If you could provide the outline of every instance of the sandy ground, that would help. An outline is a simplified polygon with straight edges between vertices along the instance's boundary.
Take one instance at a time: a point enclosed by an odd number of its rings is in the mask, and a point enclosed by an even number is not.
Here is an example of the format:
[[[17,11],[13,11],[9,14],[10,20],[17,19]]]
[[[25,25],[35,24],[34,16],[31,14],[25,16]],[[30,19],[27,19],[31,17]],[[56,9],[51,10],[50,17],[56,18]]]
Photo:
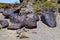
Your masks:
[[[56,19],[57,19],[57,27],[53,28],[51,28],[41,22],[42,21],[37,22],[37,28],[35,29],[29,29],[29,32],[28,30],[27,34],[29,38],[23,39],[17,38],[16,35],[17,37],[16,30],[7,30],[6,28],[1,30],[0,31],[0,40],[60,40],[60,16],[58,15]],[[0,13],[0,19],[4,19],[4,18]],[[34,32],[35,32],[35,33],[34,34]]]

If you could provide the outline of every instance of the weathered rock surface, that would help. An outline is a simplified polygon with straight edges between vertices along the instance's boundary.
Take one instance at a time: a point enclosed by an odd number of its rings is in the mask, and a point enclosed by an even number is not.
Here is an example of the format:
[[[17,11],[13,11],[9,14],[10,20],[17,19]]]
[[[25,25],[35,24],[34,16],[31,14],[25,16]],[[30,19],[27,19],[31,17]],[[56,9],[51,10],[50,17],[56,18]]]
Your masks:
[[[44,13],[41,17],[41,21],[50,27],[53,27],[51,28],[56,27],[56,17],[54,13],[50,12],[46,13]]]
[[[37,27],[37,22],[35,20],[31,18],[27,18],[24,22],[26,26],[26,28],[32,29]]]
[[[9,25],[8,21],[6,20],[0,20],[0,24],[2,25],[2,28],[8,27]]]
[[[39,16],[35,14],[34,13],[33,18],[35,21],[39,21]]]

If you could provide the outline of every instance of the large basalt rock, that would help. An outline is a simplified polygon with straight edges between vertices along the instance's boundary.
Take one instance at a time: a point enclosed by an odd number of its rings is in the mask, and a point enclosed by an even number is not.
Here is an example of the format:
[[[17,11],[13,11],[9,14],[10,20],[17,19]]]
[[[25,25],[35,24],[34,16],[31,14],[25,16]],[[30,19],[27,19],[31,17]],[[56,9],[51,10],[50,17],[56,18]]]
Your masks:
[[[20,15],[20,16],[16,14],[12,14],[10,17],[10,21],[14,23],[23,23],[24,21],[27,17],[26,15]]]
[[[35,21],[39,21],[39,16],[35,14],[34,13],[33,18]]]
[[[27,15],[21,15],[19,20],[22,22],[24,22],[25,19],[26,21]]]
[[[21,28],[21,24],[14,24],[16,25],[12,25],[7,28],[7,29],[12,30],[16,30]]]
[[[10,22],[14,23],[18,22],[18,15],[16,14],[12,14],[8,17],[10,18]]]
[[[7,18],[9,18],[9,17],[12,13],[13,15],[16,10],[17,9],[12,8],[6,8],[3,12],[2,14]]]
[[[2,14],[6,17],[4,18],[9,18],[10,15],[14,13],[13,12],[11,9],[6,9]]]
[[[37,23],[34,19],[30,18],[28,18],[24,21],[26,28],[31,29],[32,29],[37,27]]]
[[[26,20],[27,16],[26,15],[22,15],[18,17],[19,24],[20,22],[22,25],[23,28],[25,26],[24,21]]]
[[[0,24],[2,25],[2,28],[5,28],[9,26],[9,24],[7,20],[0,20]]]
[[[53,12],[50,12],[42,14],[41,19],[41,21],[50,27],[53,27],[51,28],[56,27],[56,17],[54,13]]]
[[[7,12],[7,11],[4,11],[2,14],[6,17],[4,18],[9,18],[9,15],[12,14]]]

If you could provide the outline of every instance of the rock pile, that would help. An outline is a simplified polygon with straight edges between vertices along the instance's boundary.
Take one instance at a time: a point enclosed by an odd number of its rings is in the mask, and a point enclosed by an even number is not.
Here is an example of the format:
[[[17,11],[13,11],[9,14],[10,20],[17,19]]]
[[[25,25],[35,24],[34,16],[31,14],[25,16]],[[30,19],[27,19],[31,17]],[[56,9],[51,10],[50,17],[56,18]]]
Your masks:
[[[5,18],[6,19],[6,18],[10,19],[10,22],[15,24],[13,25],[9,25],[9,24],[7,20],[0,20],[0,24],[3,26],[1,27],[5,27],[3,28],[7,27],[7,29],[12,29],[13,30],[23,28],[23,27],[31,29],[29,28],[33,29],[31,28],[36,28],[37,26],[37,21],[39,21],[39,17],[36,15],[33,16],[33,18],[31,18],[27,16],[29,14],[26,14],[30,12],[31,11],[26,11],[24,10],[28,8],[22,8],[24,9],[23,11],[21,7],[21,11],[16,11],[19,10],[19,9],[16,10],[12,8],[9,8],[5,9],[2,13],[2,14]]]

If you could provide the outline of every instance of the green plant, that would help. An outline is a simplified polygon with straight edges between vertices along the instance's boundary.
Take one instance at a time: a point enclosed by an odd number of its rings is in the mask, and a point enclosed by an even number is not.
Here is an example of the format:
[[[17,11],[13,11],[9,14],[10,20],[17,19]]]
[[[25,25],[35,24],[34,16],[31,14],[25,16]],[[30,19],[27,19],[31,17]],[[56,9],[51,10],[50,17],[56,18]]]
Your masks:
[[[41,6],[42,6],[41,2],[37,2],[33,5],[33,9],[34,11],[41,10]]]
[[[46,7],[53,8],[57,8],[56,4],[50,1],[47,1],[43,3],[43,6]]]
[[[56,4],[50,1],[44,0],[38,0],[34,1],[36,0],[31,0],[31,1],[33,4],[33,9],[34,11],[41,10],[42,6],[49,8],[55,8],[56,9],[57,8]]]

